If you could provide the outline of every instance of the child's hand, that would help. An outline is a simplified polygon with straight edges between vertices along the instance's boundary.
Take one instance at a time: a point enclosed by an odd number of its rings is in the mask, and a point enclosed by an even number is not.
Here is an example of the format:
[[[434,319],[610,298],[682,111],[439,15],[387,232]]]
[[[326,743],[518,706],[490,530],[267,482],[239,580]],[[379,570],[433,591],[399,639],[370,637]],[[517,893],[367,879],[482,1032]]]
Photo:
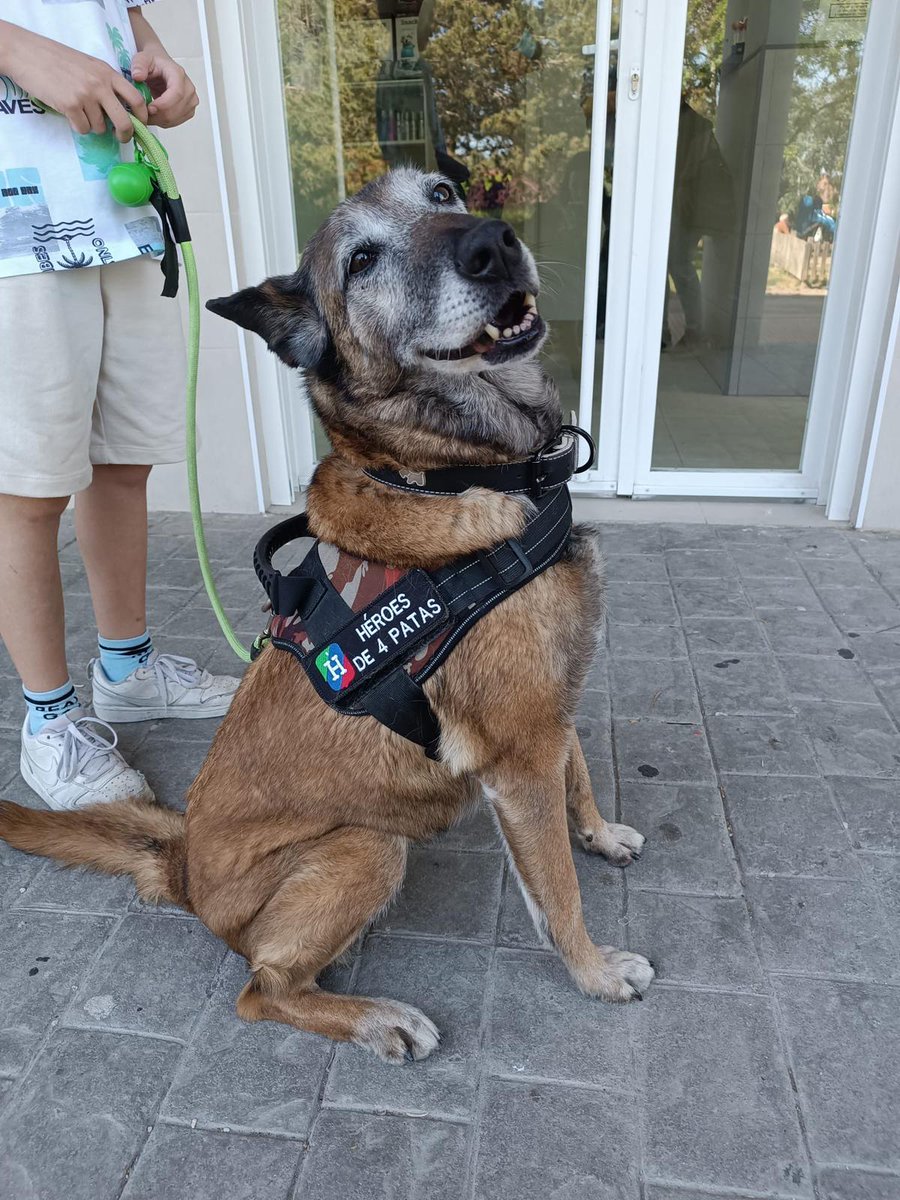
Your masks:
[[[177,63],[158,44],[140,50],[133,58],[131,66],[133,79],[149,86],[153,99],[149,105],[149,123],[165,128],[177,126],[187,121],[193,116],[199,101],[194,85],[182,67]]]
[[[120,142],[131,139],[133,129],[125,104],[141,121],[148,121],[147,107],[141,94],[114,68],[98,59],[7,22],[0,22],[0,42],[2,46],[0,73],[6,74],[28,93],[66,117],[75,131],[80,134],[107,132],[106,118],[110,119]]]

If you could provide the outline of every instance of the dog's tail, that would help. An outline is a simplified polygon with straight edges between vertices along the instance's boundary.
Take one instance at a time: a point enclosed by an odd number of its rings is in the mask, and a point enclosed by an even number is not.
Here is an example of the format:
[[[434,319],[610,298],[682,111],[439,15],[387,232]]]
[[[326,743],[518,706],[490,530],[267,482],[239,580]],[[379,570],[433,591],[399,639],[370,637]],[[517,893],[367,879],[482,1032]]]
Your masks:
[[[183,814],[154,803],[125,800],[94,805],[78,811],[55,812],[26,808],[10,802],[0,801],[0,837],[13,847],[28,853],[45,855],[71,866],[80,866],[108,874],[133,876],[140,897],[151,902],[167,901],[190,909],[185,874],[186,857]]]

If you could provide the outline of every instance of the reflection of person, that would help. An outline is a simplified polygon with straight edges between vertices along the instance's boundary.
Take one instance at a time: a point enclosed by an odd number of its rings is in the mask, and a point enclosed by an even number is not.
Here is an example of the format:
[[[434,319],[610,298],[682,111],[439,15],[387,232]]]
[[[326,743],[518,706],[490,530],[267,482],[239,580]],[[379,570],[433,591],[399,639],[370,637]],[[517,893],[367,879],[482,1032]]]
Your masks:
[[[178,305],[160,297],[160,269],[146,257],[162,247],[153,210],[123,207],[112,200],[105,177],[133,132],[126,105],[143,121],[171,128],[189,120],[197,104],[196,91],[182,68],[168,55],[133,0],[102,0],[74,5],[33,0],[5,0],[0,28],[0,89],[12,98],[0,128],[0,300],[4,316],[0,339],[0,634],[22,680],[27,710],[21,737],[21,767],[28,784],[53,808],[72,809],[91,802],[152,797],[144,777],[121,758],[109,725],[85,717],[69,675],[57,540],[60,517],[73,493],[79,547],[85,564],[99,632],[99,656],[92,669],[94,711],[115,720],[223,714],[238,681],[210,676],[191,660],[155,652],[146,627],[147,524],[146,485],[152,464],[183,459],[183,346]],[[130,80],[146,82],[152,98],[148,103]]]
[[[730,233],[734,222],[733,191],[730,174],[722,158],[710,121],[698,113],[682,98],[679,116],[668,267],[685,319],[685,342],[689,344],[702,338],[702,311],[701,290],[695,262],[698,245],[705,235]],[[669,327],[669,291],[667,286],[663,344],[672,344],[671,331]]]
[[[836,194],[836,190],[832,182],[828,173],[823,168],[816,186],[816,192],[823,205],[829,206],[833,204]]]

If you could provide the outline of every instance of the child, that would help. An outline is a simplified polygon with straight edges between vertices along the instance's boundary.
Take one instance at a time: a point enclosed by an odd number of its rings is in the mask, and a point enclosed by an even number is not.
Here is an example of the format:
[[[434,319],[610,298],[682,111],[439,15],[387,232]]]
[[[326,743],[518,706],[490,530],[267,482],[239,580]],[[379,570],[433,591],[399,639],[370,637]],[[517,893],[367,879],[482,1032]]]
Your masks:
[[[192,82],[166,52],[134,0],[4,0],[0,25],[0,141],[0,507],[0,634],[21,677],[26,707],[21,756],[23,778],[51,808],[64,809],[124,798],[152,799],[146,779],[123,760],[108,724],[84,714],[71,682],[66,659],[63,598],[57,550],[58,520],[74,493],[76,529],[98,627],[99,658],[91,664],[95,716],[123,721],[223,715],[239,681],[211,675],[190,659],[157,652],[147,631],[145,599],[147,556],[146,482],[152,465],[183,459],[183,344],[178,305],[160,297],[162,275],[153,257],[163,246],[153,208],[125,208],[113,202],[105,178],[132,134],[128,108],[143,122],[170,128],[191,119],[198,102]],[[131,81],[148,85],[149,104]]]

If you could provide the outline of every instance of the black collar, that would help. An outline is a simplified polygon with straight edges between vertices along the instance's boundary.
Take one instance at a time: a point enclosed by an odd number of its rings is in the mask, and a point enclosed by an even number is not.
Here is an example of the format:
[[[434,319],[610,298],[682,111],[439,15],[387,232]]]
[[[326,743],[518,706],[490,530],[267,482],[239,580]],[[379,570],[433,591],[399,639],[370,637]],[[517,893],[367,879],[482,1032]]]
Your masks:
[[[554,440],[528,459],[499,465],[457,465],[420,471],[367,468],[363,471],[368,477],[382,484],[414,494],[438,496],[459,494],[474,486],[509,494],[524,494],[536,499],[567,482],[574,475],[586,471],[593,465],[595,452],[594,442],[589,433],[575,425],[562,425],[559,434]],[[590,451],[589,459],[581,465],[577,464],[577,447],[579,437],[587,441]]]

